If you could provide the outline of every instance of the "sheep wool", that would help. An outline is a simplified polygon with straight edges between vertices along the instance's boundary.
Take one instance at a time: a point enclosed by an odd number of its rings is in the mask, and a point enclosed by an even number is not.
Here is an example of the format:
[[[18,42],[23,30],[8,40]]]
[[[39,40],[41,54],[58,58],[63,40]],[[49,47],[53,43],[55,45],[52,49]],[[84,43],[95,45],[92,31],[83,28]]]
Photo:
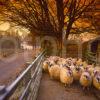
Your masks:
[[[93,74],[94,69],[95,68],[92,67],[88,68],[88,70],[92,76]]]
[[[73,76],[74,80],[79,80],[82,73],[82,69],[80,67],[76,67],[71,71],[73,72]]]
[[[92,78],[89,72],[83,72],[80,78],[80,84],[84,87],[89,87],[90,86],[92,82]]]
[[[86,61],[85,61],[82,63],[84,68],[86,68],[88,65]]]
[[[65,68],[61,68],[60,73],[60,79],[61,83],[62,83],[66,85],[64,86],[69,85],[73,83],[73,78],[71,70],[69,70]]]
[[[59,80],[60,78],[60,69],[59,65],[54,65],[49,68],[49,72],[51,79],[54,79]]]
[[[79,65],[77,66],[82,65],[83,61],[82,63],[82,59],[78,59],[78,61],[76,61],[76,64]]]
[[[100,90],[100,75],[97,75],[93,77],[93,84],[96,89]]]
[[[49,62],[45,61],[43,62],[43,66],[42,66],[44,71],[47,72],[48,72],[48,63]]]

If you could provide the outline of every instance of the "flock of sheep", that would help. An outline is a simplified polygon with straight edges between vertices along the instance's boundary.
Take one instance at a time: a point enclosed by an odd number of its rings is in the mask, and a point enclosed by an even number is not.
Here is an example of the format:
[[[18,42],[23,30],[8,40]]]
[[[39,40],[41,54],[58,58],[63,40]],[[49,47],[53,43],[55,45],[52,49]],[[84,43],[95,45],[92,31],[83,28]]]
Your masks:
[[[100,90],[100,68],[99,66],[89,65],[86,61],[82,61],[82,59],[70,58],[61,58],[57,56],[50,56],[48,59],[47,57],[43,63],[43,67],[42,65],[44,71],[49,73],[51,79],[53,79],[60,80],[62,84],[63,83],[66,87],[67,85],[69,86],[75,81],[79,81],[79,82],[83,87],[84,88],[89,88],[92,84],[96,89]]]

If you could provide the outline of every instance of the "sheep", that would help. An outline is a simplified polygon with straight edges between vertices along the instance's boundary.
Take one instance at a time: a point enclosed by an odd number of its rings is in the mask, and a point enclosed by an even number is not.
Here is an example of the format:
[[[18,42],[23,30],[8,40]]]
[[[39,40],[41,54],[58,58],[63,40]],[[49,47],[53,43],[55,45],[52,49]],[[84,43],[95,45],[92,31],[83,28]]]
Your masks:
[[[42,67],[45,72],[49,72],[48,71],[49,62],[48,61],[44,61],[43,64],[43,66]]]
[[[93,85],[96,89],[100,90],[100,73],[98,71],[93,77]]]
[[[95,67],[92,73],[92,77],[93,77],[97,74],[95,73],[100,73],[100,71],[99,67]]]
[[[88,65],[89,64],[85,61],[82,63],[84,68],[86,68]]]
[[[53,79],[59,80],[60,78],[60,66],[58,65],[54,65],[50,67],[49,70],[50,78]]]
[[[79,80],[82,73],[83,72],[81,67],[76,66],[76,67],[73,68],[72,73],[73,71],[73,76],[74,80]]]
[[[77,66],[82,65],[82,63],[83,63],[81,58],[77,60],[76,63]]]
[[[83,72],[80,78],[80,83],[83,87],[83,89],[87,87],[91,86],[92,82],[92,78],[89,72]]]
[[[90,71],[91,77],[93,75],[94,67],[91,65],[89,65],[87,69],[88,71],[89,73]]]
[[[60,71],[60,79],[61,83],[65,84],[65,86],[68,85],[70,86],[73,82],[73,78],[72,71],[67,69],[68,68],[62,67]]]

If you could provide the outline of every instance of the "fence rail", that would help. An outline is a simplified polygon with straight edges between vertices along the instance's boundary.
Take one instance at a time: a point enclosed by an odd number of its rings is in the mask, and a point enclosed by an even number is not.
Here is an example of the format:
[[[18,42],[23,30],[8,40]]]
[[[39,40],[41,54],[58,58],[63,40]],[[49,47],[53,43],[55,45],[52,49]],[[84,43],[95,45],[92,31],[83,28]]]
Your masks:
[[[44,58],[45,52],[43,51],[44,52],[40,53],[38,57],[29,65],[25,71],[24,70],[11,85],[7,87],[3,87],[1,91],[0,92],[0,100],[36,100],[38,90],[40,82],[40,80],[42,75],[42,71],[41,64],[42,66],[42,61]]]
[[[92,63],[97,64],[97,62],[96,53],[95,53],[88,51],[86,54],[86,58],[88,62],[92,64]]]

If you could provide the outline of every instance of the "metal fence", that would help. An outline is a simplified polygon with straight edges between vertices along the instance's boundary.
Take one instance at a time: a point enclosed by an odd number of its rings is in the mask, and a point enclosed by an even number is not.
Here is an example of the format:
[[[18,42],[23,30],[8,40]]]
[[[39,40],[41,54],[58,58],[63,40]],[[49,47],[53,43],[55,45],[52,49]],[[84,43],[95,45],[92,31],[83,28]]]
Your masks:
[[[85,57],[88,62],[88,63],[93,64],[94,62],[95,66],[97,64],[97,60],[96,53],[95,53],[88,51],[87,52],[85,55]]]
[[[11,85],[7,87],[2,87],[2,89],[0,91],[0,100],[36,100],[38,90],[42,74],[42,69],[41,64],[42,66],[42,61],[44,58],[45,52],[41,52],[43,53],[39,54],[39,56],[29,65],[25,71],[21,73]]]

